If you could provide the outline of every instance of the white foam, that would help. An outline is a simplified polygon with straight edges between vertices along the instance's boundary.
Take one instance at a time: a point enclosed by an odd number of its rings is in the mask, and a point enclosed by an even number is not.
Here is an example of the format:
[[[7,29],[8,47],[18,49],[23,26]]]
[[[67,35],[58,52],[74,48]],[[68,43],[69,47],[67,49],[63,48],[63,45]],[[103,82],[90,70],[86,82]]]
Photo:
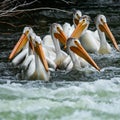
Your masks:
[[[9,83],[1,85],[0,86],[0,96],[2,96],[2,99],[0,99],[0,112],[18,112],[22,114],[32,114],[38,116],[38,119],[40,119],[42,114],[42,118],[50,120],[56,118],[56,120],[81,120],[85,119],[90,120],[106,120],[106,118],[110,120],[111,118],[111,120],[115,117],[118,120],[119,116],[120,109],[119,104],[120,106],[120,97],[119,93],[120,89],[120,78],[115,77],[117,78],[113,78],[110,80],[100,80],[92,82],[67,82],[62,82],[63,86],[57,88],[57,84],[59,84],[59,82],[55,84],[56,83],[51,83],[51,87],[45,87],[44,84],[40,86],[35,86],[31,84],[25,85],[14,83]]]

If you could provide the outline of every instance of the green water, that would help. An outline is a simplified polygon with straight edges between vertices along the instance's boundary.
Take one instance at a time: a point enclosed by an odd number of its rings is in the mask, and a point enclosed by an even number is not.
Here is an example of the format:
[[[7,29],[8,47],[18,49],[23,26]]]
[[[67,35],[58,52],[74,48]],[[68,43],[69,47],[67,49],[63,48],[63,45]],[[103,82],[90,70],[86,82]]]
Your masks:
[[[118,78],[114,78],[110,80],[100,80],[92,82],[67,82],[65,81],[61,82],[47,83],[50,84],[46,86],[46,83],[36,82],[31,82],[24,84],[13,83],[9,83],[2,85],[0,85],[0,119],[3,120],[34,120],[32,119],[39,120],[92,120],[119,120],[120,116],[120,106],[119,108],[120,100],[120,79]]]

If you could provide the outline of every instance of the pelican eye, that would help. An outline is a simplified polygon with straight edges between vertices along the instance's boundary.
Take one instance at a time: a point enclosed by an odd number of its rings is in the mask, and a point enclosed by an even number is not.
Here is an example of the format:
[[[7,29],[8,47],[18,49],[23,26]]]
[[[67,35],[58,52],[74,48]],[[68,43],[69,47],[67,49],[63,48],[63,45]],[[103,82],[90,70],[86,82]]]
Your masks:
[[[85,18],[84,17],[83,22],[85,22]]]
[[[57,28],[58,32],[60,29],[58,26]]]
[[[76,38],[74,41],[75,45],[77,42]]]
[[[60,32],[61,32],[61,31],[60,27],[57,27],[57,31]]]
[[[23,34],[27,35],[29,32],[29,30],[28,30]]]
[[[101,18],[100,20],[102,23],[103,25],[105,23],[103,19]]]
[[[76,13],[77,19],[80,19],[80,17],[78,13]]]

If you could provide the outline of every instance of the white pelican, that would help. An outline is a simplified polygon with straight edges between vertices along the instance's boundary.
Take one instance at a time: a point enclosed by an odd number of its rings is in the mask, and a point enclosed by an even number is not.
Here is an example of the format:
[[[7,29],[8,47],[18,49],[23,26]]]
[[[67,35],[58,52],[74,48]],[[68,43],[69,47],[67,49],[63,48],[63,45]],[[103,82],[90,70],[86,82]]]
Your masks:
[[[80,10],[76,10],[74,14],[73,15],[73,25],[69,24],[71,23],[65,22],[62,27],[65,34],[67,38],[69,38],[75,29],[76,26],[78,25],[80,17],[82,16],[82,12]]]
[[[9,60],[13,59],[12,62],[14,65],[17,65],[24,61],[24,60],[26,57],[26,55],[27,57],[30,51],[29,48],[29,44],[32,44],[28,42],[28,38],[31,39],[29,38],[31,33],[34,33],[33,29],[30,27],[25,27],[23,31],[23,33],[20,38],[19,40],[13,49],[10,55],[9,56]]]
[[[14,56],[19,52],[20,52],[20,51],[25,45],[25,48],[28,48],[28,43],[27,45],[29,35],[32,33],[33,33],[33,31],[31,27],[25,27],[23,31],[23,34],[21,36],[19,40],[13,49],[10,55],[9,56],[10,61],[12,59],[13,59]],[[19,48],[19,46],[20,46],[20,47]]]
[[[110,44],[106,41],[105,34],[106,34],[113,43],[114,47],[119,51],[119,48],[115,39],[107,24],[107,21],[105,16],[103,15],[98,15],[96,18],[96,22],[95,20],[96,24],[96,25],[100,39],[100,46],[98,52],[102,54],[106,54],[111,52],[111,48]]]
[[[24,68],[23,71],[23,77],[24,79],[39,80],[43,80],[48,81],[50,78],[50,72],[48,66],[48,64],[46,60],[42,46],[40,37],[33,33],[30,37],[31,37],[32,44],[34,47],[33,52],[34,53],[30,55],[26,57],[26,58],[23,63]]]
[[[95,31],[88,30],[87,27],[85,31],[84,29],[85,32],[83,32],[80,38],[80,41],[83,46],[88,52],[92,52],[93,54],[94,51],[98,51],[100,42],[99,41],[99,36],[97,30]],[[87,16],[85,15],[82,16],[82,12],[80,10],[76,10],[76,11],[73,15],[73,21],[75,28],[77,26],[81,18],[82,19]],[[91,47],[88,47],[88,43],[89,45]],[[94,41],[94,45],[93,43]],[[89,19],[88,20],[89,22]],[[94,40],[95,39],[97,40]]]
[[[119,48],[115,39],[109,28],[107,24],[106,17],[103,15],[98,15],[96,18],[95,25],[96,23],[97,30],[95,31],[91,31],[87,29],[85,30],[84,31],[80,38],[80,41],[84,48],[89,52],[96,53],[96,52],[102,54],[112,53],[111,52],[111,48],[110,44],[106,41],[105,34],[108,36],[113,43],[116,49],[119,51]],[[78,17],[79,20],[83,19],[83,18],[87,16],[85,15]],[[77,19],[76,21],[78,21]]]
[[[56,64],[58,69],[67,70],[68,70],[72,69],[73,65],[73,64],[70,57],[67,53],[62,50],[61,50],[60,46],[59,41],[58,39],[62,40],[66,40],[67,38],[63,31],[63,30],[60,24],[55,23],[54,22],[51,26],[50,30],[53,41],[55,48],[56,56],[55,60],[54,60]]]
[[[73,69],[81,70],[79,69],[82,68],[83,68],[83,61],[84,63],[86,62],[82,60],[84,59],[85,60],[87,61],[85,65],[84,66],[84,67],[88,66],[87,62],[90,64],[99,71],[100,71],[100,69],[94,61],[89,55],[84,48],[83,48],[78,39],[74,38],[69,38],[67,41],[67,48],[68,52],[70,55],[73,62]]]
[[[48,64],[46,59],[45,54],[42,47],[42,43],[39,37],[40,36],[31,36],[32,41],[34,45],[34,49],[35,61],[34,60],[35,66],[35,70],[33,75],[35,76],[32,76],[32,78],[37,79],[48,81],[50,78],[50,70],[49,72]],[[32,68],[33,67],[29,68],[27,68],[31,70]]]

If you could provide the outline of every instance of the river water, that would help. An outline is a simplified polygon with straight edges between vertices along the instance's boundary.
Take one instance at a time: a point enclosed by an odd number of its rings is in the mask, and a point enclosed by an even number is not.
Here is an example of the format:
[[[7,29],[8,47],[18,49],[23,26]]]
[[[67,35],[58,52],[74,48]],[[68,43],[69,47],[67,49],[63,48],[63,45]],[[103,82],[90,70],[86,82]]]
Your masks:
[[[98,0],[97,3],[93,0],[92,4],[90,1],[80,4],[79,2],[79,6],[74,6],[69,7],[69,13],[60,12],[60,11],[49,10],[45,11],[45,10],[29,13],[25,13],[24,15],[18,17],[2,20],[7,20],[7,23],[13,23],[11,24],[1,23],[0,34],[0,96],[0,120],[120,120],[120,53],[113,48],[112,53],[108,55],[90,54],[100,67],[102,71],[98,72],[95,70],[86,69],[79,71],[70,71],[72,72],[59,71],[51,73],[52,77],[50,82],[46,82],[39,80],[37,81],[21,80],[19,66],[13,66],[8,59],[8,57],[13,47],[18,40],[21,34],[24,27],[29,25],[33,28],[36,33],[42,37],[47,34],[49,34],[49,27],[51,23],[56,22],[62,24],[65,22],[70,22],[72,25],[72,16],[70,13],[75,9],[80,9],[84,14],[88,14],[93,18],[98,14],[103,13],[107,18],[109,27],[110,27],[120,47],[120,5],[119,1],[110,1]],[[95,28],[93,23],[90,24],[90,29],[94,30]]]

